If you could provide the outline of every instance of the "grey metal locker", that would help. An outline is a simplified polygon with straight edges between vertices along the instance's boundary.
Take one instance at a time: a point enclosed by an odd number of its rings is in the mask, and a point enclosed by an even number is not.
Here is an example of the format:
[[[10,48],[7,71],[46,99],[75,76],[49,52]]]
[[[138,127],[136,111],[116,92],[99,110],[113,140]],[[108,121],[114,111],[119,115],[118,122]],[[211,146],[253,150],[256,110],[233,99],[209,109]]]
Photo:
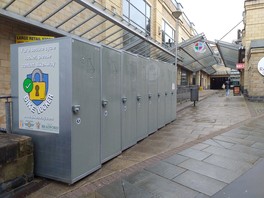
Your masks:
[[[137,131],[137,139],[138,141],[148,136],[148,104],[147,85],[147,73],[146,66],[149,59],[144,58],[139,56],[138,58],[137,73]]]
[[[37,175],[57,180],[68,183],[73,183],[100,168],[100,109],[101,105],[100,96],[100,47],[68,38],[60,38],[45,41],[11,45],[12,88],[13,104],[13,132],[19,134],[27,135],[32,137],[34,145],[35,159],[35,173]]]
[[[165,107],[165,88],[166,90],[165,79],[166,81],[165,76],[166,64],[162,62],[158,62],[158,68],[157,72],[158,76],[158,121],[158,128],[160,128],[164,126],[165,124],[165,115],[166,111]]]
[[[121,80],[121,52],[111,49],[107,47],[102,47],[102,101],[101,124],[101,159],[102,163],[112,158],[121,153],[121,106],[120,97],[121,95],[120,91],[121,85],[120,86]]]
[[[122,133],[122,150],[126,149],[131,146],[137,143],[136,124],[136,120],[137,98],[137,89],[136,91],[137,85],[136,79],[137,77],[137,56],[130,54],[126,52],[122,52],[122,65],[121,69],[122,73],[121,78],[121,99],[122,103],[121,108],[121,117],[122,115],[121,123],[122,129],[121,127]]]
[[[158,62],[154,60],[151,59],[148,63],[147,66],[147,72],[148,90],[148,132],[149,134],[153,133],[158,130],[157,115],[158,106],[157,102],[158,84],[157,86],[158,81],[157,76],[157,72]]]
[[[172,110],[171,115],[171,121],[174,121],[176,118],[176,114],[177,98],[176,96],[177,92],[177,79],[176,81],[177,75],[177,68],[173,65],[168,64],[169,67],[171,72],[170,72],[172,76],[171,77],[171,97],[172,103],[171,112]]]

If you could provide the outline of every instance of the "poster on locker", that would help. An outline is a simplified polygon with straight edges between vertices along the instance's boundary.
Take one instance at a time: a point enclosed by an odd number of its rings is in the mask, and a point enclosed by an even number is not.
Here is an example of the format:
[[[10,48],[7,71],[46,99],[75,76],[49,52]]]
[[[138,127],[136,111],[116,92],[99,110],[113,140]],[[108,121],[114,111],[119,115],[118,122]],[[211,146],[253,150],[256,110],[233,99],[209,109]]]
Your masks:
[[[18,78],[19,110],[19,128],[28,130],[52,133],[59,133],[59,43],[52,43],[51,44],[47,44],[18,47]]]

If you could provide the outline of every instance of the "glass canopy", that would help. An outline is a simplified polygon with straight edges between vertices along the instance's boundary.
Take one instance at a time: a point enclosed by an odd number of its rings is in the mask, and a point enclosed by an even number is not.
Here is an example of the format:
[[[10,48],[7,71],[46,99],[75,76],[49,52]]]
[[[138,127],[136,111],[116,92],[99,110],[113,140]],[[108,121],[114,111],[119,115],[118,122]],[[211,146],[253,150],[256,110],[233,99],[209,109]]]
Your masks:
[[[209,74],[211,74],[215,72],[215,70],[212,66],[219,63],[219,57],[217,57],[217,55],[214,51],[211,45],[212,42],[207,41],[204,34],[201,34],[194,37],[179,44],[178,49],[178,55],[180,60],[178,64],[179,64],[185,68],[193,72],[196,72],[202,70]]]
[[[155,59],[166,62],[173,63],[175,62],[175,54],[158,42],[149,36],[147,32],[139,29],[134,25],[122,17],[117,14],[115,8],[110,10],[93,0],[29,0],[2,0],[0,3],[0,15],[42,28],[53,32],[63,36],[69,36],[81,40],[89,41],[108,46],[115,49],[128,51],[146,57]]]
[[[216,45],[221,56],[224,64],[225,66],[230,68],[232,69],[236,69],[236,64],[238,63],[239,51],[240,47],[241,49],[241,45],[233,44],[234,43],[229,43],[221,41],[216,41]]]
[[[59,35],[72,37],[80,40],[89,41],[111,47],[119,50],[123,50],[146,57],[170,63],[175,63],[176,46],[167,47],[150,37],[148,33],[141,30],[121,16],[117,14],[115,8],[110,10],[93,0],[31,0],[30,3],[26,0],[2,0],[0,3],[0,15],[51,31]],[[200,34],[179,44],[177,48],[178,50],[178,64],[187,69],[193,72],[202,70],[209,74],[216,72],[212,66],[218,63],[220,59],[213,49],[210,42],[206,40],[204,34]],[[237,47],[231,47],[218,41],[217,46],[221,56],[226,66],[234,68],[238,55]]]

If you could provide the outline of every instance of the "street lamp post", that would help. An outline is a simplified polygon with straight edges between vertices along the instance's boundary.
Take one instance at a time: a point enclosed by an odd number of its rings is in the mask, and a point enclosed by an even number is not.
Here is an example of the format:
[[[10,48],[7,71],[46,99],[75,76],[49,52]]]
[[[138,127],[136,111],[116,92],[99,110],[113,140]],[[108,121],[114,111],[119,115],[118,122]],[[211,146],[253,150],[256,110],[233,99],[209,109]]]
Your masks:
[[[177,60],[178,44],[178,30],[179,26],[178,22],[179,18],[182,14],[181,10],[179,8],[179,4],[178,7],[179,10],[177,10],[173,12],[172,13],[173,17],[174,16],[176,20],[176,25],[175,36],[176,34],[175,43],[175,69],[176,73],[175,71],[176,77],[175,77],[176,79],[175,85],[176,93],[177,93],[177,80],[178,82],[177,75],[178,77],[177,70]],[[176,95],[176,105],[177,103],[177,94]]]

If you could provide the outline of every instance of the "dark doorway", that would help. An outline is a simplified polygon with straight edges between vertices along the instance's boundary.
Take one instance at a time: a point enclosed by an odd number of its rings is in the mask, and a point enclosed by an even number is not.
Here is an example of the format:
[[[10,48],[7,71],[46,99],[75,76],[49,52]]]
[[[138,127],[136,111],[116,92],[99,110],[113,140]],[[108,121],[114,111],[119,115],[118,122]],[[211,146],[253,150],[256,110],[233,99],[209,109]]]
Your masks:
[[[222,89],[222,86],[224,82],[229,78],[227,77],[211,77],[210,81],[211,87],[211,89]]]

